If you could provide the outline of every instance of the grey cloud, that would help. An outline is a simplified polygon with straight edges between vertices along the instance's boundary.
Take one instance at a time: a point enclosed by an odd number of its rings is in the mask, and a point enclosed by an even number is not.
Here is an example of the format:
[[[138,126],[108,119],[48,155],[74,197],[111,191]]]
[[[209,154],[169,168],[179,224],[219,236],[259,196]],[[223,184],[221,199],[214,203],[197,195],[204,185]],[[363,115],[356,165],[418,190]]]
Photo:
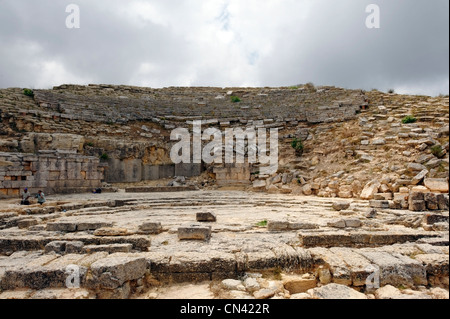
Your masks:
[[[42,82],[42,66],[44,62],[58,62],[68,75],[55,74],[54,78],[73,79],[103,83],[161,86],[178,85],[222,86],[250,84],[254,86],[278,86],[312,82],[319,85],[334,85],[342,87],[385,90],[393,88],[414,93],[425,93],[429,94],[448,93],[449,65],[449,2],[445,0],[339,0],[310,0],[310,10],[304,19],[300,18],[300,12],[293,10],[282,16],[258,16],[249,11],[245,17],[253,28],[264,25],[274,32],[260,41],[267,41],[274,49],[268,54],[249,44],[253,37],[261,37],[260,33],[253,35],[251,29],[245,30],[236,26],[236,17],[228,10],[231,0],[220,0],[221,4],[205,25],[195,25],[198,8],[188,1],[147,1],[156,4],[167,14],[173,12],[175,19],[166,25],[150,21],[140,24],[127,17],[125,10],[131,1],[101,1],[2,0],[0,4],[0,87],[33,86]],[[65,7],[71,3],[77,3],[81,9],[81,29],[67,30],[64,24],[66,18]],[[365,28],[366,6],[371,3],[377,3],[381,9],[381,28],[376,30]],[[232,33],[235,41],[228,45],[222,44],[213,36],[206,37],[204,30],[215,27],[215,22],[217,29]],[[145,73],[139,72],[143,64],[152,66]],[[292,2],[279,1],[281,7]],[[51,86],[50,81],[42,86]]]

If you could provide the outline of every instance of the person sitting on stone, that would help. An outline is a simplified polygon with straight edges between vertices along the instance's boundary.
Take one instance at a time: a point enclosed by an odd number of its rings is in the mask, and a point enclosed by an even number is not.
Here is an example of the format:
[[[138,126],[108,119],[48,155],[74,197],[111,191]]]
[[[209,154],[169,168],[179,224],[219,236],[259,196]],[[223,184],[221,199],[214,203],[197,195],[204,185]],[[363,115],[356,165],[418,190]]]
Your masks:
[[[22,194],[22,198],[21,205],[30,205],[29,199],[31,196],[30,191],[29,193],[27,188],[25,188],[23,193]]]
[[[46,199],[45,198],[45,194],[41,191],[43,190],[39,190],[38,194],[36,196],[37,200],[40,205],[43,205],[45,203]]]

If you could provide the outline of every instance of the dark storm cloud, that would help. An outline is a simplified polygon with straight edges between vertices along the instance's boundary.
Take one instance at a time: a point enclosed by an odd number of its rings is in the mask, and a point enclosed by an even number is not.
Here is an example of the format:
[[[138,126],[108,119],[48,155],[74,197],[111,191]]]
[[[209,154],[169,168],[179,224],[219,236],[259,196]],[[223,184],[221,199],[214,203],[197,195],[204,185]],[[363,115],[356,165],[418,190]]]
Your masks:
[[[394,87],[398,92],[434,94],[448,93],[449,65],[449,2],[445,0],[342,0],[338,1],[326,0],[176,0],[172,1],[114,0],[89,1],[85,0],[60,1],[48,0],[1,0],[0,7],[0,87],[45,87],[65,83],[105,83],[138,85],[158,87],[174,85],[223,86],[279,86],[313,82],[319,85],[334,85],[342,87],[386,90]],[[366,29],[366,5],[376,3],[381,9],[381,29]],[[71,3],[79,5],[81,12],[81,29],[66,29],[66,6]]]

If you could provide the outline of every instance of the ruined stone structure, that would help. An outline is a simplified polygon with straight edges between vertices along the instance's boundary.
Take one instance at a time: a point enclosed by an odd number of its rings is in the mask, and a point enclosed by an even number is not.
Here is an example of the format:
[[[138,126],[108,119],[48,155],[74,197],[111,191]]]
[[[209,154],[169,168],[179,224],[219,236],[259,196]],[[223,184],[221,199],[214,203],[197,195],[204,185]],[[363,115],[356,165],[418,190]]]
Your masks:
[[[207,298],[305,299],[348,298],[375,299],[448,299],[449,274],[448,241],[449,204],[448,187],[449,157],[448,97],[410,96],[306,85],[287,88],[169,88],[159,89],[104,85],[63,85],[49,90],[34,90],[34,96],[25,96],[21,88],[0,89],[0,298],[137,298],[192,297],[192,292],[200,287]],[[261,173],[261,163],[243,164],[173,164],[169,156],[175,142],[169,138],[174,128],[187,128],[192,133],[194,121],[201,121],[203,128],[277,128],[279,133],[278,171],[271,175]],[[34,193],[41,188],[49,197],[44,205],[19,206],[17,196],[26,186]],[[74,274],[80,286],[67,290],[67,279]],[[97,186],[117,193],[87,194]],[[302,140],[304,147],[300,152],[292,147],[294,139]],[[379,286],[373,287],[366,281],[373,275],[379,279]],[[185,296],[181,283],[192,283]]]
[[[41,189],[45,194],[66,193],[78,193],[89,192],[93,189],[101,187],[102,184],[104,167],[100,163],[99,158],[73,154],[61,153],[49,151],[41,151],[37,154],[9,153],[0,153],[0,195],[3,197],[19,197],[20,193],[24,188],[28,188],[31,193],[36,193]]]

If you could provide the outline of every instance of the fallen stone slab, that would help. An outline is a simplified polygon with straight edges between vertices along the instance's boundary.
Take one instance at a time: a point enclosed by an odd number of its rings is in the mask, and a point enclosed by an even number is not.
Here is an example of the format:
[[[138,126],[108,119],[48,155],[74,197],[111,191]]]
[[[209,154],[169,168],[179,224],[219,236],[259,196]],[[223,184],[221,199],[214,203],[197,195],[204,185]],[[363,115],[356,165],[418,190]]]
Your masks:
[[[309,290],[317,287],[317,282],[316,278],[307,274],[308,275],[284,275],[282,279],[283,284],[285,289],[288,290],[291,295],[294,294],[303,293]]]
[[[179,240],[193,240],[208,241],[211,237],[212,230],[211,226],[205,227],[207,226],[195,225],[189,225],[191,226],[186,226],[178,228],[178,236]]]
[[[311,289],[306,292],[315,299],[332,299],[336,300],[345,299],[367,299],[366,295],[363,294],[353,289],[343,285],[333,283],[322,287]]]

